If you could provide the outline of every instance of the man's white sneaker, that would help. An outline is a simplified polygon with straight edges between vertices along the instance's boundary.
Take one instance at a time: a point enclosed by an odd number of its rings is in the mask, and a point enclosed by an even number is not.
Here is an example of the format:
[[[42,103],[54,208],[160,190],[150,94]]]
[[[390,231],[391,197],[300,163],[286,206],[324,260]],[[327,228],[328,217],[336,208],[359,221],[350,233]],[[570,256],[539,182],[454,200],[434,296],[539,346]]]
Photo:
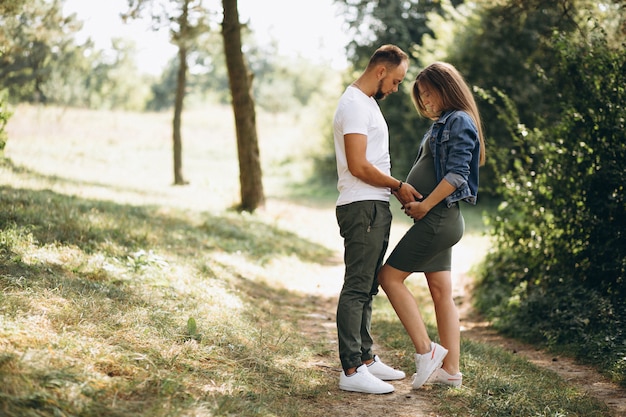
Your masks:
[[[383,381],[370,374],[366,365],[362,365],[357,368],[356,372],[347,377],[342,370],[340,377],[339,388],[346,391],[374,394],[384,394],[394,392],[394,387],[390,384]]]
[[[413,376],[412,386],[415,390],[422,386],[435,370],[439,368],[448,352],[447,350],[437,343],[431,342],[431,351],[425,354],[415,354],[416,372]]]
[[[462,385],[462,373],[458,372],[457,374],[453,375],[450,374],[442,368],[438,368],[438,369],[434,371],[428,379],[427,378],[426,384],[440,384],[458,387]]]
[[[377,378],[385,381],[392,380],[399,380],[405,378],[406,376],[404,372],[399,370],[394,369],[383,363],[377,355],[374,355],[374,362],[367,365],[367,368],[370,373]]]

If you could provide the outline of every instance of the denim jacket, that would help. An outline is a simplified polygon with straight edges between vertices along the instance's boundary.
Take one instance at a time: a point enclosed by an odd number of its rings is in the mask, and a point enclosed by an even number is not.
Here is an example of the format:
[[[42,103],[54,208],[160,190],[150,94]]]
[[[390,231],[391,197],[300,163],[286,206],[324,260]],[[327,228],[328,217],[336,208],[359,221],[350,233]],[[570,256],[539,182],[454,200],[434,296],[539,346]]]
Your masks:
[[[428,140],[435,162],[435,171],[438,184],[443,178],[457,189],[445,199],[447,208],[462,200],[472,205],[476,205],[479,179],[479,168],[480,146],[477,127],[470,115],[463,111],[450,110],[443,113],[433,124],[422,140]]]

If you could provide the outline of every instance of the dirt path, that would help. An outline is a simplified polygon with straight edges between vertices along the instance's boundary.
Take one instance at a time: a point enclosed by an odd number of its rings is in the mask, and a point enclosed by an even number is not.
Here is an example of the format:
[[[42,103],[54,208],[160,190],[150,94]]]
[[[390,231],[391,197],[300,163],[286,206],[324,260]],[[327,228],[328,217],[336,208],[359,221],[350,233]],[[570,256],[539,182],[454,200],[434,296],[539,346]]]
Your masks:
[[[330,398],[339,398],[339,400],[315,402],[316,411],[310,416],[375,417],[433,417],[438,416],[433,406],[429,386],[419,390],[412,390],[410,383],[410,376],[400,381],[390,381],[395,389],[394,393],[383,395],[373,395],[342,392],[336,385]],[[336,352],[336,325],[335,321],[336,297],[317,297],[311,297],[309,305],[314,311],[307,315],[301,323],[301,329],[309,338],[328,345],[332,352]],[[327,355],[311,365],[329,374],[330,378],[338,381],[341,369],[335,356],[330,357]]]
[[[475,314],[468,308],[460,308],[462,330],[462,337],[481,342],[499,346],[508,351],[521,356],[536,366],[551,370],[576,387],[581,391],[604,402],[616,417],[626,416],[626,389],[622,388],[597,372],[594,368],[579,364],[570,358],[554,355],[518,341],[503,337],[494,331],[488,323]]]
[[[269,203],[265,214],[282,227],[292,230],[301,236],[337,250],[336,259],[325,265],[315,266],[302,273],[301,279],[279,282],[287,288],[311,295],[308,305],[310,311],[302,323],[302,329],[311,339],[328,345],[330,351],[336,351],[336,333],[335,312],[337,299],[341,286],[343,274],[342,251],[344,246],[339,236],[333,211],[326,208],[308,208],[275,201]],[[486,249],[485,242],[466,236],[453,250],[453,267],[455,284],[455,299],[459,300],[459,308],[461,317],[462,337],[499,346],[509,351],[522,356],[534,364],[554,371],[579,389],[605,402],[615,416],[626,416],[626,390],[611,382],[591,368],[577,364],[571,359],[552,355],[514,340],[500,336],[483,320],[472,311],[468,299],[471,287],[471,280],[468,273],[473,264]],[[372,417],[428,417],[437,416],[427,386],[419,390],[411,390],[410,377],[400,381],[392,382],[396,390],[393,394],[373,396],[353,393],[339,396],[343,402],[322,404],[315,403],[315,416]],[[339,378],[340,369],[335,357],[324,357],[312,365]],[[391,248],[403,234],[407,226],[395,221],[392,229],[390,242]]]
[[[590,367],[577,364],[571,359],[552,355],[517,341],[500,336],[484,321],[467,307],[460,307],[461,317],[462,337],[468,339],[499,346],[508,351],[521,356],[535,365],[555,372],[578,389],[603,401],[609,408],[614,416],[626,416],[626,390],[611,382]],[[429,417],[438,415],[435,410],[431,401],[430,388],[426,386],[419,390],[412,390],[409,377],[403,380],[392,382],[396,390],[393,394],[378,396],[369,396],[361,394],[347,394],[348,401],[322,405],[316,404],[323,415],[339,415],[349,417],[375,417],[379,416],[398,417]],[[334,316],[336,305],[336,297],[312,297],[309,305],[314,309],[301,324],[303,332],[313,340],[327,344],[335,349],[336,330]],[[326,357],[311,365],[331,374],[338,379],[340,370],[335,359]]]
[[[611,382],[590,367],[575,363],[572,359],[555,356],[518,341],[500,336],[483,320],[469,309],[461,307],[462,337],[499,346],[508,351],[521,356],[536,365],[555,372],[582,391],[605,402],[615,416],[626,416],[626,390]],[[345,403],[328,404],[328,411],[333,410],[331,414],[325,413],[319,415],[340,415],[350,417],[374,417],[378,416],[401,417],[428,417],[437,415],[430,398],[429,387],[425,386],[419,390],[411,390],[410,378],[392,382],[397,391],[389,395],[379,396],[369,396],[358,394],[350,394],[352,400]],[[322,298],[316,297],[311,299],[313,310],[302,323],[302,329],[310,338],[331,345],[335,345],[336,331],[334,317],[334,310],[336,306],[336,298],[332,297]],[[326,358],[312,365],[332,374],[337,379],[341,370],[333,358]]]

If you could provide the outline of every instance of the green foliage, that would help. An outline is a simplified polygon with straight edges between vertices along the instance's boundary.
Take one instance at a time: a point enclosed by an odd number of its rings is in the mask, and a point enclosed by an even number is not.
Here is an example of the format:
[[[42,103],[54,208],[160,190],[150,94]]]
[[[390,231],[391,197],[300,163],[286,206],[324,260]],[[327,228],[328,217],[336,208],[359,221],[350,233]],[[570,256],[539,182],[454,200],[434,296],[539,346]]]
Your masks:
[[[301,57],[288,57],[280,55],[275,45],[259,46],[251,33],[244,25],[242,32],[246,49],[246,60],[253,75],[252,87],[256,107],[272,113],[281,113],[306,107],[321,94],[325,94],[328,89],[328,68],[324,65],[313,63]],[[191,103],[203,104],[208,101],[226,104],[230,103],[231,98],[221,35],[218,31],[208,31],[194,41],[194,50],[189,53],[189,74],[187,78],[187,97]],[[163,110],[173,106],[178,67],[177,59],[173,59],[166,68],[158,81],[152,84],[152,97],[145,107],[149,110]]]
[[[192,317],[190,317],[187,322],[187,333],[186,340],[195,340],[199,342],[200,342],[202,338],[202,334],[198,332],[197,324],[195,319]]]
[[[357,2],[350,0],[334,0],[342,6],[344,15],[353,35],[353,39],[348,46],[348,56],[357,68],[364,68],[374,50],[382,44],[391,43],[395,44],[407,51],[415,45],[421,44],[422,37],[427,34],[432,34],[432,29],[427,25],[428,13],[432,12],[441,13],[443,1],[428,1],[412,0],[400,2],[392,0],[366,0]],[[463,2],[462,0],[453,0],[452,4],[457,5]]]
[[[19,11],[19,8],[28,0],[3,0],[0,4],[0,15],[4,15],[15,14]]]
[[[511,141],[508,122],[501,120],[501,95],[507,96],[515,105],[517,120],[532,129],[545,120],[554,120],[560,112],[558,98],[545,92],[541,86],[542,78],[551,77],[552,56],[554,46],[551,41],[552,32],[557,31],[571,37],[577,25],[577,7],[584,7],[582,1],[560,0],[513,1],[464,4],[456,8],[444,7],[444,16],[432,15],[429,21],[434,33],[433,38],[427,36],[417,55],[423,66],[429,64],[424,59],[442,59],[450,62],[456,66],[475,89],[496,93],[493,99],[477,94],[486,139],[487,151],[487,165],[481,169],[481,193],[497,195],[499,177],[512,168],[508,154],[499,150],[515,148],[519,145]]]
[[[155,80],[150,87],[151,91],[151,96],[148,100],[145,106],[145,110],[152,111],[157,111],[166,110],[172,108],[174,103],[175,97],[177,77],[178,64],[176,59],[171,59],[161,74],[158,80]],[[193,75],[189,81],[193,83]]]
[[[112,51],[108,56],[103,54],[95,55],[94,60],[90,63],[91,70],[78,76],[84,87],[83,95],[88,108],[99,109],[117,109],[135,111],[144,110],[150,93],[150,77],[140,75],[134,59],[136,48],[133,42],[115,38],[112,42]]]
[[[0,42],[2,49],[0,56],[0,86],[8,89],[12,102],[22,101],[45,103],[49,100],[44,86],[58,60],[62,60],[67,51],[72,48],[71,33],[77,31],[79,27],[73,16],[63,18],[61,2],[48,2],[44,0],[31,0],[24,3],[22,7],[12,13],[0,15]]]
[[[139,110],[144,108],[149,84],[141,80],[133,61],[135,50],[134,45],[125,43],[118,39],[113,41],[113,53],[108,55],[96,49],[90,39],[81,45],[76,45],[73,36],[82,26],[74,14],[63,18],[60,2],[49,2],[41,0],[31,0],[24,3],[20,12],[8,13],[0,16],[0,42],[3,46],[0,52],[0,87],[6,88],[12,103],[31,102],[81,107]]]
[[[134,61],[134,56],[136,49],[135,44],[117,38],[112,40],[112,50],[107,52],[99,51],[89,42],[66,52],[61,60],[55,64],[51,70],[51,74],[44,86],[50,104],[97,109],[117,109],[133,111],[144,110],[150,91],[150,78],[141,76]]]
[[[602,7],[587,0],[552,0],[468,2],[451,1],[431,2],[354,2],[339,0],[341,4],[345,2],[354,39],[349,48],[351,60],[359,68],[365,65],[372,50],[381,43],[396,43],[411,53],[412,59],[406,84],[410,83],[416,71],[436,60],[445,60],[455,65],[474,88],[506,95],[516,106],[519,120],[530,129],[558,119],[561,111],[558,95],[548,93],[542,89],[543,80],[555,77],[552,70],[555,53],[551,37],[555,31],[574,38],[580,26],[586,26],[589,17],[601,18],[612,30],[611,35],[614,39],[619,31],[619,19],[615,18],[617,7],[608,3]],[[416,146],[429,122],[418,119],[405,89],[380,104],[389,120],[392,157],[395,174],[402,175],[407,173],[414,159]],[[500,176],[510,168],[508,154],[499,151],[517,146],[511,142],[507,124],[500,119],[502,112],[481,95],[477,95],[486,136],[487,152],[487,165],[481,169],[481,195],[497,195]]]
[[[110,50],[98,50],[89,38],[84,44],[76,45],[73,37],[83,24],[73,15],[64,18],[57,4],[40,0],[16,1],[1,3],[5,11],[0,17],[0,86],[8,89],[12,103],[34,102],[95,109],[111,109],[160,111],[173,107],[177,84],[178,56],[174,56],[158,79],[140,74],[134,60],[137,47],[131,42],[114,37]],[[278,54],[275,46],[259,47],[247,27],[242,25],[246,48],[246,57],[254,74],[253,90],[259,107],[275,113],[307,106],[326,84],[328,67],[299,58],[291,60]],[[172,42],[187,47],[189,69],[186,92],[186,104],[213,102],[230,103],[229,82],[226,70],[221,33],[209,27],[210,20],[215,17],[213,12],[198,9],[200,2],[188,1],[190,26],[185,34],[173,33]],[[124,19],[147,15],[151,18],[155,29],[179,25],[161,13],[168,8],[167,2],[136,0],[130,3]]]
[[[8,107],[6,92],[4,91],[0,91],[0,156],[2,156],[5,147],[8,139],[7,133],[5,129],[8,122],[11,116],[11,112],[8,110],[7,105]]]
[[[623,359],[626,345],[626,311],[623,301],[626,297],[626,248],[623,243],[626,236],[624,184],[626,180],[626,144],[624,137],[626,110],[623,104],[626,94],[626,53],[624,48],[610,49],[603,31],[595,29],[587,39],[571,39],[559,34],[554,38],[554,75],[544,86],[546,93],[558,96],[563,110],[558,122],[533,131],[518,127],[515,151],[511,156],[513,167],[503,179],[501,190],[505,203],[493,221],[497,250],[488,256],[484,265],[482,282],[478,290],[478,306],[492,316],[501,328],[511,333],[567,350],[599,364],[619,381],[626,382]]]

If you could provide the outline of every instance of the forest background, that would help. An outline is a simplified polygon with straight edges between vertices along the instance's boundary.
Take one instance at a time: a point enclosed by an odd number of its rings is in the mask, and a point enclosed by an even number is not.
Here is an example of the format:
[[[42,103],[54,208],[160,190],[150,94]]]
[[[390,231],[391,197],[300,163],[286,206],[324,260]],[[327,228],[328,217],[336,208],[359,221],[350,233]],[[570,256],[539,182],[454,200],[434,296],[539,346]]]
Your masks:
[[[487,217],[494,244],[481,266],[473,295],[476,307],[503,333],[565,352],[597,367],[615,381],[626,385],[626,202],[623,195],[626,178],[625,96],[626,74],[626,6],[622,1],[552,0],[411,1],[393,2],[337,0],[352,40],[345,51],[352,66],[340,73],[327,64],[279,55],[271,46],[255,44],[254,34],[242,27],[245,59],[253,78],[250,92],[257,107],[273,114],[316,112],[319,130],[310,136],[321,140],[308,153],[314,163],[306,185],[327,192],[334,187],[335,173],[331,120],[336,99],[344,87],[365,65],[373,49],[384,43],[396,43],[411,53],[412,63],[407,80],[433,60],[451,61],[462,72],[478,98],[487,138],[488,163],[481,173],[481,200],[494,208]],[[93,42],[76,43],[75,35],[82,23],[62,15],[62,1],[10,0],[0,4],[0,87],[3,91],[0,114],[0,150],[13,139],[3,130],[18,103],[138,112],[172,112],[180,91],[181,56],[174,57],[159,76],[140,74],[133,60],[133,45],[118,39],[113,57],[94,47]],[[230,105],[232,98],[219,10],[204,10],[206,18],[189,39],[177,37],[181,7],[201,8],[201,2],[171,1],[167,19],[157,20],[172,32],[172,41],[185,46],[185,109],[200,109],[208,103]],[[405,87],[379,104],[389,123],[394,176],[401,178],[408,172],[427,122],[416,117]],[[126,18],[134,18],[130,1]],[[139,1],[135,6],[159,3]]]

